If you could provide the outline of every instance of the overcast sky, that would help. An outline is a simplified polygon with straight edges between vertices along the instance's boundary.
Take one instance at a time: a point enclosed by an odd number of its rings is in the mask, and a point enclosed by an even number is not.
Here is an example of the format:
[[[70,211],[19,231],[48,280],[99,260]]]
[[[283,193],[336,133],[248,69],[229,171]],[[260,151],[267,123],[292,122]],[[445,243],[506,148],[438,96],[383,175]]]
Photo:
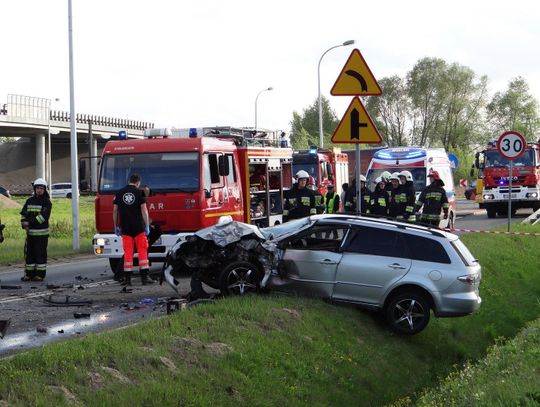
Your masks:
[[[403,76],[422,57],[437,57],[473,68],[476,75],[488,75],[490,94],[504,90],[512,77],[523,76],[529,84],[533,95],[540,101],[540,3],[536,1],[474,1],[470,0],[436,1],[363,1],[275,0],[267,2],[240,0],[183,1],[179,0],[72,0],[73,9],[75,107],[77,112],[154,122],[157,127],[197,127],[217,125],[254,126],[255,99],[259,91],[272,85],[275,90],[262,93],[258,100],[258,127],[288,130],[293,111],[301,112],[317,98],[317,65],[322,53],[330,47],[351,39],[357,41],[353,47],[341,47],[327,53],[321,63],[321,91],[330,101],[339,118],[343,116],[351,98],[330,96],[330,90],[353,48],[359,49],[377,79],[396,74]],[[53,108],[69,110],[67,0],[2,0],[0,11],[0,103],[5,103],[8,93],[62,99]]]

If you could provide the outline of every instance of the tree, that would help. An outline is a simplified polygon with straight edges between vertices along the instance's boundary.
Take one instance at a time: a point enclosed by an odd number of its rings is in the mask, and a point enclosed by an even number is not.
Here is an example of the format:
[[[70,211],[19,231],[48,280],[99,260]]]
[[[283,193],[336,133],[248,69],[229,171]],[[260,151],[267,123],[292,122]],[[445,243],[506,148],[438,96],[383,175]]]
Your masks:
[[[441,95],[444,87],[443,78],[447,65],[444,60],[437,58],[424,58],[419,61],[407,75],[407,86],[408,94],[411,100],[413,112],[412,123],[412,137],[413,143],[423,146],[427,146],[432,139],[441,120],[441,112],[443,107]]]
[[[316,98],[312,105],[305,109],[301,115],[293,111],[293,118],[291,122],[291,143],[294,149],[305,149],[312,145],[319,145],[319,115],[318,98]],[[324,146],[330,143],[331,136],[339,123],[336,113],[332,110],[328,99],[322,96],[323,130]]]
[[[411,109],[411,102],[408,96],[405,82],[400,76],[392,76],[378,81],[382,91],[382,96],[377,96],[369,97],[366,104],[366,109],[374,121],[380,133],[384,143],[390,146],[403,146],[407,145],[407,127],[410,123]]]
[[[491,101],[486,107],[489,131],[492,137],[497,137],[505,131],[513,130],[518,131],[527,139],[531,139],[537,134],[540,129],[540,120],[538,112],[538,101],[530,94],[528,85],[524,78],[518,77],[510,81],[507,89],[504,93],[498,92],[494,95]]]
[[[480,138],[483,130],[481,113],[486,103],[487,83],[487,76],[482,76],[477,82],[474,70],[453,62],[444,72],[439,94],[441,109],[439,121],[432,138],[436,140],[438,138],[443,147],[448,150],[469,145]]]

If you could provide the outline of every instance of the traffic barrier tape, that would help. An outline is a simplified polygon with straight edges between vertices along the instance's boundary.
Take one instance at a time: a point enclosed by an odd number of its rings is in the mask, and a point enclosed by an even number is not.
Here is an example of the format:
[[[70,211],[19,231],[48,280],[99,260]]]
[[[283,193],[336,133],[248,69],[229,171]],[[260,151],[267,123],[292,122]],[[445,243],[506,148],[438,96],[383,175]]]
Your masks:
[[[540,233],[522,232],[513,232],[482,230],[469,229],[451,228],[444,228],[443,230],[450,232],[462,232],[479,233],[498,234],[515,235],[536,236],[540,236]]]

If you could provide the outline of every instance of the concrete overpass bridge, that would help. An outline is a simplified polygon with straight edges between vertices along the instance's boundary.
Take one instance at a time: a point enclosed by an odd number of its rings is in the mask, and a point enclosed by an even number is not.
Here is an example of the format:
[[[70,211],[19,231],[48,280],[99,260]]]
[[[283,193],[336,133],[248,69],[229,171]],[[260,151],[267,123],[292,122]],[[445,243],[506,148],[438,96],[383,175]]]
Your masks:
[[[51,110],[51,100],[47,99],[17,95],[8,95],[7,103],[0,104],[0,137],[19,138],[15,143],[0,143],[0,184],[14,192],[27,192],[31,181],[39,176],[45,179],[50,183],[69,181],[70,177],[70,112]],[[78,113],[76,117],[76,126],[79,160],[84,163],[81,178],[87,181],[94,192],[97,188],[98,153],[108,139],[119,138],[119,131],[125,131],[128,138],[142,138],[145,128],[154,128],[153,123],[133,120]]]

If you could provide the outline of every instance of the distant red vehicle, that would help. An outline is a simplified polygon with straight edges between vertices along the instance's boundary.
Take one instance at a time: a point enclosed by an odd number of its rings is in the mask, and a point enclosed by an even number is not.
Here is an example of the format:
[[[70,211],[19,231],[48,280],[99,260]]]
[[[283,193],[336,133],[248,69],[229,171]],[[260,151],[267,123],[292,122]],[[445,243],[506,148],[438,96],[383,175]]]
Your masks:
[[[480,208],[485,208],[490,219],[499,215],[507,217],[509,193],[512,201],[512,217],[516,210],[522,208],[532,208],[534,212],[540,208],[540,142],[529,142],[523,155],[513,161],[512,182],[512,190],[509,192],[509,161],[500,155],[496,145],[496,141],[491,141],[485,149],[476,154],[475,165],[479,173],[479,177],[483,185],[480,203]]]
[[[326,194],[328,184],[333,184],[337,193],[341,193],[341,185],[346,182],[349,182],[349,163],[347,154],[341,152],[339,148],[331,147],[327,149],[321,149],[314,146],[308,150],[302,150],[298,151],[293,154],[293,170],[294,174],[301,170],[305,170],[314,179],[315,185],[319,192],[324,196]]]

